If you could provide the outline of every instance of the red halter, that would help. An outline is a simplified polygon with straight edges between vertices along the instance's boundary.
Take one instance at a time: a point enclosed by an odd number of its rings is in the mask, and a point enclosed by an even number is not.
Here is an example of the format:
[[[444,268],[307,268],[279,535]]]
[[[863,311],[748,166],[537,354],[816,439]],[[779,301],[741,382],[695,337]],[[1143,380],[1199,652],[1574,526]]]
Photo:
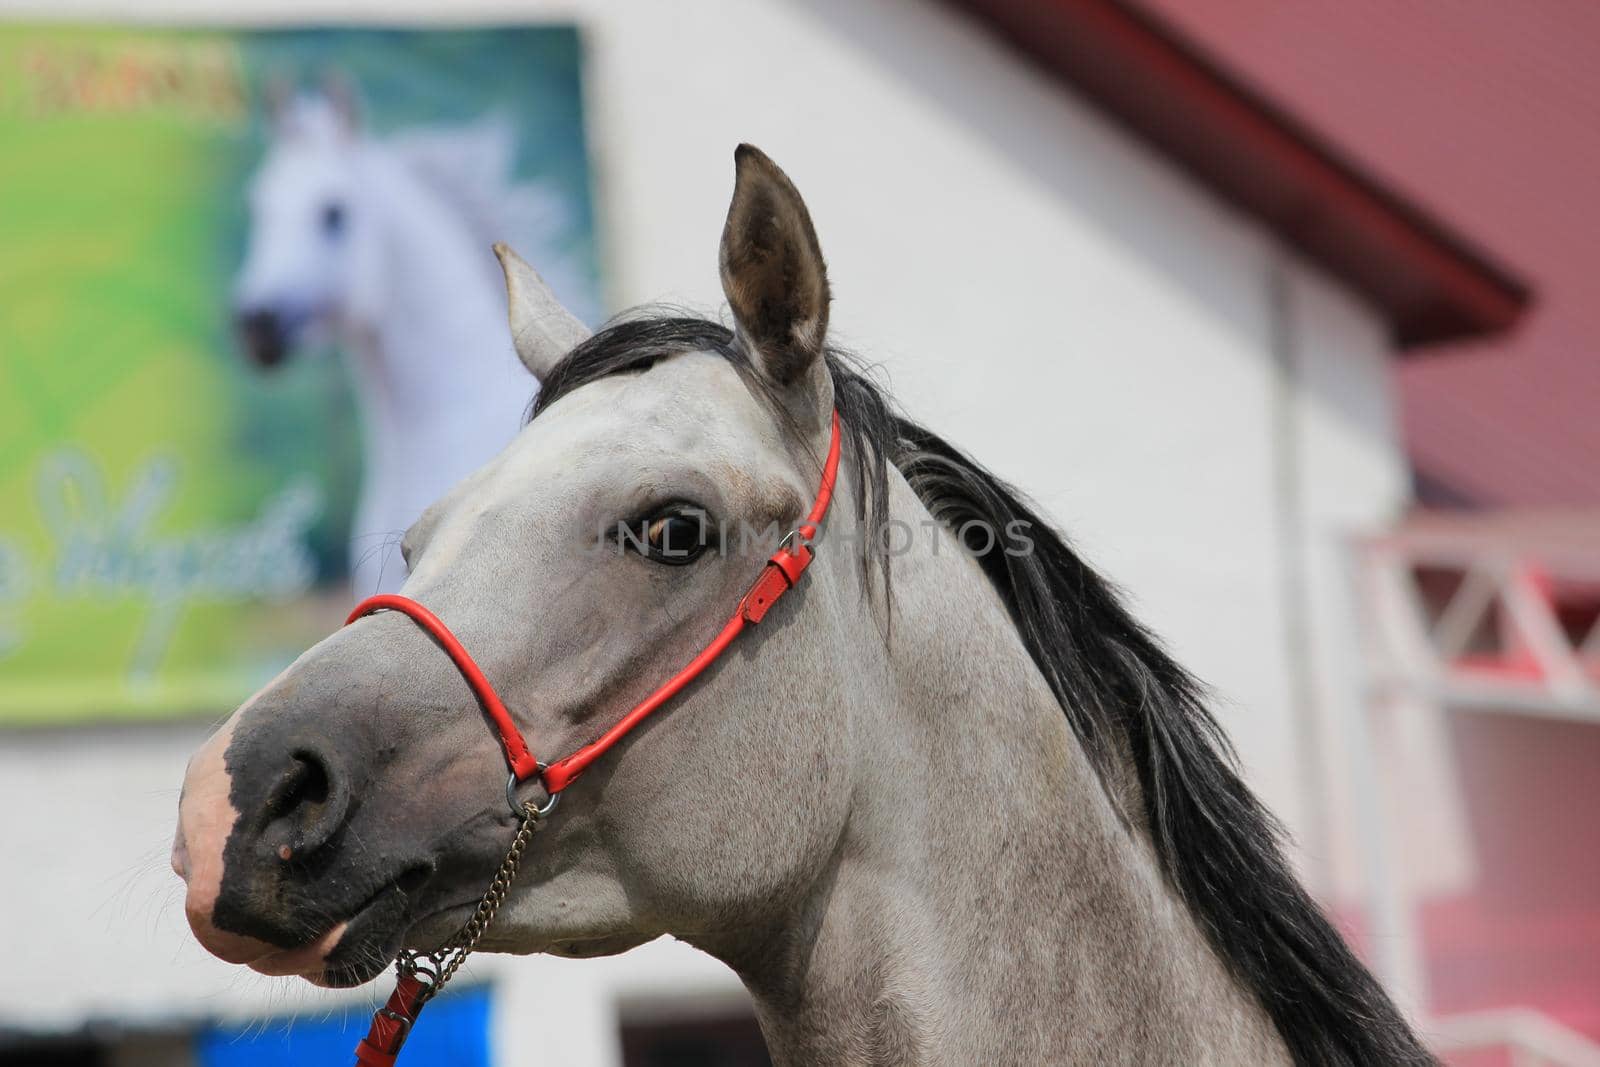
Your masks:
[[[493,686],[457,638],[439,618],[416,600],[393,594],[376,595],[359,603],[346,620],[346,625],[378,611],[391,610],[405,614],[432,636],[468,683],[498,734],[515,784],[537,774],[553,799],[586,769],[714,662],[748,625],[758,624],[781,596],[796,584],[814,556],[810,544],[829,508],[837,472],[840,448],[839,416],[833,412],[830,444],[818,492],[806,520],[786,536],[722,629],[700,653],[596,739],[546,766],[538,762]]]

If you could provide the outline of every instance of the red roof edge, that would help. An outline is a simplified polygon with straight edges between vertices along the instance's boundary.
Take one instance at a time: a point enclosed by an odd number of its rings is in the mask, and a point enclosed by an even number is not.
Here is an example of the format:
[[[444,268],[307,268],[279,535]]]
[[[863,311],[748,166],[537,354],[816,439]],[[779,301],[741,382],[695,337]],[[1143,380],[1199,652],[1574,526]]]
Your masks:
[[[1459,235],[1365,173],[1295,119],[1244,84],[1151,14],[1115,0],[946,0],[985,21],[1014,46],[1084,94],[1232,204],[1261,219],[1286,242],[1376,304],[1389,321],[1398,347],[1405,348],[1493,334],[1511,327],[1530,300],[1528,287]]]

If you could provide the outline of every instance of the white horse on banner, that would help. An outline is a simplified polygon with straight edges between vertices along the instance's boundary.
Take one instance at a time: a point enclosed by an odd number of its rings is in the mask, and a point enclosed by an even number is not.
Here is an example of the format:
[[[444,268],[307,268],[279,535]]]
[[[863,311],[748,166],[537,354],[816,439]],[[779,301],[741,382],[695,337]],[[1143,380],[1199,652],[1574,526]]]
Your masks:
[[[362,482],[351,528],[350,559],[353,589],[359,596],[399,588],[405,568],[393,546],[425,506],[501,450],[516,432],[534,392],[505,332],[506,295],[490,242],[504,238],[535,248],[553,289],[590,322],[596,317],[588,283],[563,244],[574,228],[569,206],[546,187],[514,181],[515,131],[506,118],[487,118],[461,127],[415,130],[380,138],[361,130],[348,94],[331,90],[282,100],[272,108],[272,141],[249,185],[250,234],[233,296],[235,321],[244,348],[257,365],[271,369],[309,342],[336,341],[351,359],[364,443]]]

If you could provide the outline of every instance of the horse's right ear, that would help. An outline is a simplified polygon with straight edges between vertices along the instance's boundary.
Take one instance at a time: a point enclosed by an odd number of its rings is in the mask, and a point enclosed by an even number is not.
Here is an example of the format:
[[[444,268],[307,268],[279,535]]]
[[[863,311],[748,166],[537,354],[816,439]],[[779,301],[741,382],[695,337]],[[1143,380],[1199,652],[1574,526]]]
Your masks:
[[[721,241],[719,264],[723,289],[735,319],[740,340],[763,373],[779,386],[792,386],[815,373],[822,363],[829,313],[830,293],[825,264],[808,210],[794,184],[770,158],[753,146],[741,143],[735,152],[736,174],[735,187]]]
[[[521,361],[534,376],[542,381],[559,361],[577,345],[590,336],[589,329],[561,305],[548,285],[535,269],[504,243],[496,243],[493,247],[504,272],[508,298],[510,327],[515,348]]]

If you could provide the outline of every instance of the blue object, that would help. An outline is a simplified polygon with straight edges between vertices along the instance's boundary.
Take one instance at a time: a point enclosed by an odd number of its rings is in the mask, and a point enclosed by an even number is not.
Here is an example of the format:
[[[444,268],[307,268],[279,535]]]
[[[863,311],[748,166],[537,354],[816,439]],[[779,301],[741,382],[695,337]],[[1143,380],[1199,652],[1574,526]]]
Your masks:
[[[334,1018],[300,1016],[275,1018],[263,1023],[205,1027],[196,1036],[195,1057],[199,1067],[321,1067],[327,1065],[346,1067],[354,1062],[354,1047],[367,1031],[371,1014],[353,1007]],[[443,1064],[452,1067],[490,1067],[489,1042],[491,990],[480,985],[444,993],[427,1005],[400,1056],[396,1067],[426,1067]]]

